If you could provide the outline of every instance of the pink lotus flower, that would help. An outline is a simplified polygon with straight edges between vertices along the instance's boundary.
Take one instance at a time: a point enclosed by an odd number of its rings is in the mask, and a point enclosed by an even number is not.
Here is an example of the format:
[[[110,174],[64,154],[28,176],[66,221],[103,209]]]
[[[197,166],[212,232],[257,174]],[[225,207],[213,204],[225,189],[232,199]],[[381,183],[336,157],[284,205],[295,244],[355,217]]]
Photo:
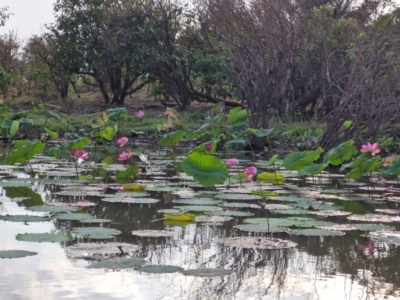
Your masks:
[[[368,144],[362,145],[360,152],[371,152],[371,155],[374,156],[382,151],[379,148],[379,143],[377,142],[371,145],[371,143],[370,142],[366,143]]]
[[[205,148],[207,151],[211,151],[212,149],[212,144],[211,143],[207,143],[205,146]]]
[[[245,168],[245,171],[243,173],[249,176],[251,176],[249,175],[253,176],[257,174],[257,169],[253,166]]]
[[[392,191],[393,190],[393,186],[387,186],[386,189],[388,191]]]
[[[136,115],[137,118],[142,118],[144,116],[144,112],[142,111],[138,111]]]
[[[128,141],[128,138],[126,137],[121,137],[121,138],[117,140],[117,142],[119,146],[119,147],[123,147]]]
[[[123,161],[128,159],[134,154],[130,151],[126,152],[123,152],[119,155],[118,160],[119,161]]]
[[[247,177],[247,181],[250,182],[251,182],[254,175],[248,175]]]
[[[375,183],[379,182],[378,181],[378,178],[370,178],[370,182]]]
[[[82,149],[75,149],[77,150],[72,150],[70,156],[73,159],[79,159],[79,158],[84,160],[88,160],[89,158],[86,151]]]
[[[227,160],[226,163],[227,166],[230,167],[234,166],[239,164],[239,161],[238,160],[234,158],[231,158]]]
[[[388,182],[383,178],[381,178],[379,181],[380,184],[384,185]]]

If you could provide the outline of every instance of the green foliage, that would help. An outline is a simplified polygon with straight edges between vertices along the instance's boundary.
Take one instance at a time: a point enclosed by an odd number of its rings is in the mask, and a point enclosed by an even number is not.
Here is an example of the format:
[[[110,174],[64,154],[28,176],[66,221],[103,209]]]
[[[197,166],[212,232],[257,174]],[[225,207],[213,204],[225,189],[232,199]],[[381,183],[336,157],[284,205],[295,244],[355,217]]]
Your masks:
[[[285,181],[285,179],[284,175],[278,173],[274,173],[264,172],[262,173],[257,175],[257,181],[266,182],[268,183],[281,184]]]
[[[198,182],[207,187],[212,185],[224,183],[228,176],[228,170],[225,164],[221,162],[221,160],[213,156],[208,155],[204,155],[196,153],[193,153],[188,155],[186,159],[181,163],[181,167],[184,172],[189,176],[193,176],[194,180]]]
[[[136,166],[131,166],[127,168],[123,171],[117,172],[116,177],[116,178],[121,179],[127,179],[131,178],[134,179],[138,176],[139,172],[139,170],[138,166],[134,165]]]
[[[274,165],[278,158],[278,154],[274,154],[276,155],[273,155],[270,159],[264,166],[266,168],[267,168]]]
[[[382,174],[384,177],[392,176],[396,176],[400,175],[400,158],[397,158],[393,163],[383,169]]]
[[[67,150],[72,150],[84,148],[86,145],[90,143],[90,139],[87,137],[82,137],[65,144],[53,147],[48,150],[47,153],[51,155],[58,155],[60,151]]]
[[[117,121],[121,116],[128,115],[129,112],[128,111],[125,107],[115,107],[117,108],[112,108],[107,110],[106,113],[108,117],[109,118],[115,121]]]
[[[366,152],[363,152],[359,157],[355,159],[351,162],[347,164],[342,165],[340,171],[344,170],[348,168],[352,168],[352,170],[344,176],[347,180],[349,178],[354,179],[360,179],[366,172],[370,172],[374,171],[378,167],[379,161],[381,157],[378,155],[374,157],[369,158],[370,154]]]
[[[43,152],[45,145],[44,143],[40,141],[35,141],[37,142],[33,143],[27,140],[20,140],[15,142],[15,149],[6,157],[4,162],[7,164],[13,165],[16,163],[20,163],[24,164],[30,160],[35,154],[40,154]]]
[[[274,128],[264,129],[258,129],[248,128],[248,132],[249,131],[255,135],[256,137],[261,138],[265,137],[272,133],[273,129]]]
[[[343,164],[345,161],[350,159],[353,155],[357,154],[357,150],[353,144],[353,141],[349,141],[345,142],[332,149],[327,152],[324,158],[324,163],[328,163],[332,165],[337,166]]]
[[[287,170],[298,170],[304,167],[309,165],[319,158],[323,150],[320,146],[318,149],[314,151],[295,152],[289,155],[284,159],[283,164]]]
[[[248,111],[240,107],[236,107],[236,108],[231,109],[227,116],[228,122],[231,124],[235,124],[240,123],[248,119]]]
[[[179,130],[174,132],[168,133],[163,135],[162,139],[160,140],[160,144],[164,146],[171,147],[182,140],[184,133],[182,130]]]

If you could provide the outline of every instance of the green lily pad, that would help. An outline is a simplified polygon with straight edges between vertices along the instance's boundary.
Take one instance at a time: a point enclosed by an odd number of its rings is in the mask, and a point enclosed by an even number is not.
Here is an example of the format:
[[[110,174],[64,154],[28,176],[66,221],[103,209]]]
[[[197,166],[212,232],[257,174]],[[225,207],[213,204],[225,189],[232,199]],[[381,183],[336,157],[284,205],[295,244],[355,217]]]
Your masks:
[[[76,173],[71,172],[57,171],[50,171],[46,172],[46,174],[48,177],[76,177]]]
[[[359,230],[366,231],[392,231],[396,229],[392,226],[380,224],[348,224],[355,228]]]
[[[118,197],[116,198],[123,197],[130,197],[134,198],[147,197],[149,196],[149,193],[145,192],[119,192],[115,194],[105,194],[102,196],[107,197]]]
[[[125,253],[135,252],[141,249],[141,247],[137,245],[124,243],[112,243],[80,243],[67,247],[66,248],[68,255],[75,257],[82,257],[95,255],[112,256],[110,255],[122,254],[121,249]]]
[[[208,198],[193,198],[191,199],[180,199],[174,200],[174,203],[179,204],[200,205],[219,205],[223,202],[216,200],[215,200]]]
[[[80,213],[66,213],[64,214],[57,214],[52,217],[55,219],[60,220],[64,220],[73,221],[75,220],[80,221],[89,219],[93,219],[95,218],[94,216],[90,214]]]
[[[364,215],[352,215],[348,217],[346,217],[350,220],[355,221],[374,222],[392,223],[393,222],[400,222],[400,217],[398,216],[381,215],[375,214],[368,214]]]
[[[136,271],[148,273],[162,274],[165,273],[172,273],[176,272],[183,271],[183,268],[175,266],[167,265],[147,265],[136,269]]]
[[[161,210],[157,210],[157,213],[175,214],[183,213],[182,212],[182,210],[180,209],[159,209]]]
[[[270,226],[285,227],[295,226],[298,227],[308,228],[320,226],[329,226],[335,223],[314,220],[310,218],[303,218],[293,217],[291,218],[269,218],[267,221],[267,218],[254,218],[246,219],[245,218],[244,223],[255,224],[263,224],[265,225],[269,223]]]
[[[194,180],[198,182],[207,187],[212,185],[224,183],[228,176],[228,171],[227,167],[221,160],[216,157],[209,155],[204,155],[196,153],[193,153],[188,155],[186,159],[181,163],[181,167],[184,172],[189,176],[193,176]]]
[[[310,211],[303,209],[286,209],[282,210],[271,210],[271,213],[276,214],[280,214],[297,215],[303,215],[310,214]]]
[[[15,222],[29,222],[27,223],[34,222],[46,222],[51,220],[51,218],[47,217],[34,216],[30,215],[6,215],[4,216],[0,216],[0,220]]]
[[[273,196],[268,198],[271,200],[275,200],[282,201],[293,202],[308,201],[306,200],[311,201],[311,199],[307,198],[302,198],[294,196]]]
[[[221,223],[229,221],[234,219],[233,217],[223,216],[198,216],[195,218],[196,222],[203,223]]]
[[[167,192],[184,191],[193,191],[192,189],[188,188],[177,187],[169,186],[160,187],[162,186],[157,186],[155,187],[146,187],[146,191],[163,192]]]
[[[104,269],[120,269],[135,268],[140,267],[146,263],[145,261],[140,259],[134,258],[130,259],[113,259],[102,261],[89,265],[88,269],[89,268]]]
[[[147,237],[171,237],[173,236],[173,232],[172,231],[162,230],[138,230],[130,232],[134,235],[134,236]]]
[[[239,248],[258,249],[271,249],[269,250],[282,249],[293,248],[297,246],[297,243],[293,242],[289,240],[285,240],[273,238],[255,237],[230,237],[226,238],[222,238],[217,242],[224,244],[228,246]]]
[[[38,254],[37,252],[33,252],[22,250],[7,250],[3,251],[0,251],[0,258],[6,259],[5,258],[11,259],[14,258],[19,258],[36,255]]]
[[[225,276],[229,275],[233,273],[233,271],[224,269],[218,269],[205,268],[201,269],[196,269],[186,270],[181,272],[182,274],[188,276],[207,277],[212,277]]]
[[[206,212],[207,215],[220,216],[224,216],[241,217],[246,217],[253,216],[254,214],[254,213],[242,211],[212,211],[210,212]]]
[[[339,231],[335,231],[316,229],[294,229],[296,230],[291,230],[290,233],[294,235],[316,236],[341,236],[345,234],[345,233]]]
[[[265,224],[243,224],[245,225],[241,225],[233,226],[236,228],[243,231],[252,232],[260,232],[264,233],[269,232],[288,232],[288,229],[286,228],[275,226],[269,226]]]
[[[44,212],[57,213],[66,212],[75,211],[78,209],[73,207],[67,206],[62,206],[48,205],[44,205],[42,206],[38,206],[28,207],[27,209],[32,211],[39,212]]]
[[[36,154],[41,154],[45,148],[45,144],[39,140],[35,142],[34,143],[27,140],[18,140],[15,144],[15,149],[6,157],[4,162],[9,165],[13,165],[16,163],[20,163],[24,164],[28,161]]]
[[[224,203],[220,205],[221,207],[238,208],[259,208],[261,207],[255,204],[244,203],[236,202],[230,202],[228,203]]]
[[[76,228],[72,229],[72,233],[73,233],[95,239],[105,239],[112,238],[112,237],[121,233],[120,231],[112,228],[96,227],[82,227],[80,228]]]
[[[342,216],[348,216],[352,214],[351,212],[342,211],[332,210],[324,210],[320,211],[308,211],[309,214],[317,215],[323,217],[329,217],[333,216],[337,217]]]
[[[219,207],[214,206],[196,205],[190,205],[188,206],[175,206],[172,208],[176,209],[180,209],[186,211],[196,211],[201,212],[216,211],[223,210]]]
[[[86,219],[84,220],[80,220],[81,223],[108,223],[112,221],[109,219]]]
[[[13,181],[4,181],[0,182],[0,187],[29,187],[33,185],[33,183],[31,182]]]
[[[224,195],[219,195],[215,197],[216,199],[227,200],[238,200],[242,201],[251,200],[260,200],[263,198],[260,196],[248,194],[222,194]]]
[[[20,241],[37,242],[63,242],[70,241],[74,238],[70,235],[59,234],[47,233],[31,233],[27,234],[17,234],[16,239]]]
[[[139,204],[151,204],[156,203],[160,201],[159,199],[149,198],[129,198],[131,197],[121,198],[108,197],[106,198],[102,198],[101,200],[105,202],[116,203],[120,203]]]
[[[387,243],[396,245],[400,245],[400,232],[382,231],[378,231],[374,232],[371,232],[368,236],[376,240]]]

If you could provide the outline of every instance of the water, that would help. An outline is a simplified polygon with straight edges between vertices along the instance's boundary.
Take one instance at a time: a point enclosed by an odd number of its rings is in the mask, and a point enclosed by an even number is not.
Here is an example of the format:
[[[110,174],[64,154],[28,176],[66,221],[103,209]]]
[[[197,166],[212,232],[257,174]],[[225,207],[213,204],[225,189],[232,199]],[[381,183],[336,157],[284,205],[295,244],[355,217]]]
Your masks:
[[[25,224],[1,221],[0,226],[1,239],[0,250],[18,249],[38,252],[39,255],[16,259],[0,259],[0,299],[193,299],[367,299],[398,299],[400,295],[400,248],[381,242],[371,242],[359,231],[351,231],[340,237],[318,237],[290,236],[284,233],[273,236],[298,242],[297,248],[277,250],[238,249],[218,243],[219,238],[228,236],[255,235],[235,230],[233,226],[242,223],[243,218],[238,218],[220,225],[198,223],[185,225],[161,220],[152,222],[163,217],[156,210],[174,205],[163,201],[152,205],[105,203],[95,196],[86,196],[85,199],[98,203],[96,207],[84,209],[98,218],[110,218],[113,223],[103,225],[122,231],[113,241],[139,245],[139,249],[130,256],[144,258],[148,264],[180,266],[185,269],[212,268],[221,268],[234,271],[231,275],[220,277],[203,277],[185,276],[180,273],[160,274],[149,274],[131,269],[115,270],[91,269],[87,268],[92,262],[70,256],[67,248],[79,242],[88,242],[83,237],[76,237],[73,242],[61,243],[38,243],[16,241],[15,236],[20,233],[61,232],[68,233],[72,228],[84,226],[77,222],[62,222],[53,220],[49,222]],[[57,188],[37,182],[32,189],[46,200],[66,202],[77,197],[58,196],[53,193]],[[145,238],[132,236],[131,231],[143,229],[165,229],[173,231],[173,238]],[[42,214],[27,211],[22,203],[18,204],[7,199],[0,207],[1,214]],[[15,194],[15,188],[4,188],[2,197]],[[172,195],[152,192],[151,196],[170,199]],[[263,216],[265,212],[252,209],[256,216]],[[328,220],[338,222],[343,219],[331,218]]]

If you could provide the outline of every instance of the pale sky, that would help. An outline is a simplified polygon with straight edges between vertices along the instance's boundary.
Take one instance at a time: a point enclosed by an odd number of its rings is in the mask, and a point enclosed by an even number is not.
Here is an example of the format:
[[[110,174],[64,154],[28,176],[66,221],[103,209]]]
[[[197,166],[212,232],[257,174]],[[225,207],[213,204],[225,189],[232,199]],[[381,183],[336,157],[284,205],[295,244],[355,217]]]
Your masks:
[[[39,35],[44,32],[44,24],[52,23],[54,21],[53,10],[53,5],[56,0],[0,0],[0,7],[8,6],[8,12],[12,14],[7,21],[5,26],[0,28],[0,34],[6,33],[10,30],[18,30],[18,35],[20,39],[26,39],[34,34]]]

